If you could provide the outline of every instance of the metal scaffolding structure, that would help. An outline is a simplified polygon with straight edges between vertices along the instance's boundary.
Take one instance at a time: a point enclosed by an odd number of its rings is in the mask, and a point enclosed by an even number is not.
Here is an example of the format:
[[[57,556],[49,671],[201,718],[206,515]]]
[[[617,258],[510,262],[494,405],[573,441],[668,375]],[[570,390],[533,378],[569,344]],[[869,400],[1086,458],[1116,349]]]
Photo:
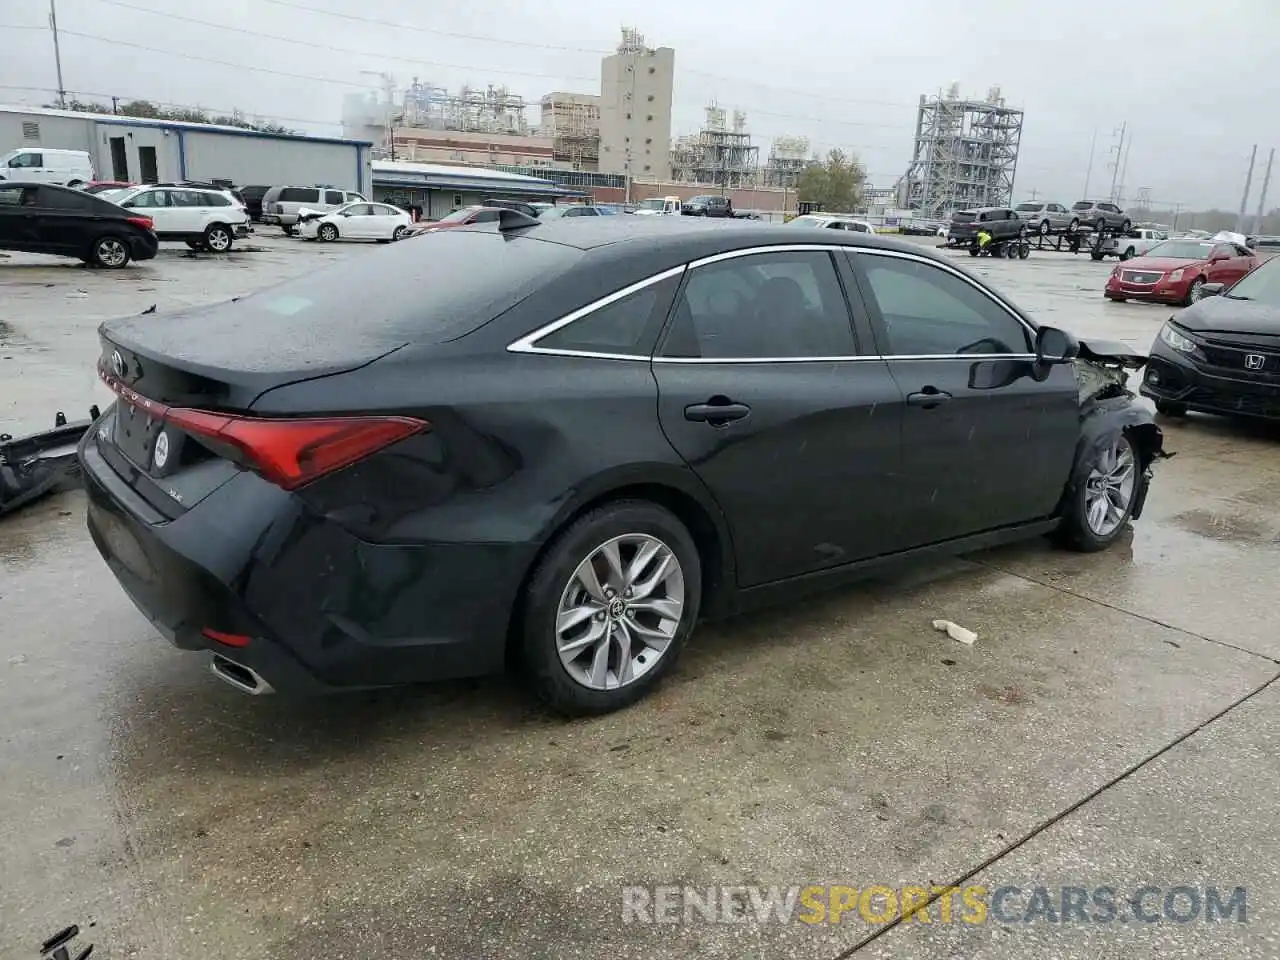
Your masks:
[[[925,218],[945,219],[958,209],[991,206],[1005,206],[1011,204],[1024,111],[1007,106],[998,86],[989,90],[986,100],[961,100],[958,84],[953,84],[945,96],[920,97],[912,162],[899,185],[903,204]]]
[[[674,181],[732,187],[750,186],[757,182],[759,171],[759,147],[753,145],[746,127],[746,114],[740,110],[734,110],[731,129],[726,111],[713,103],[706,108],[705,127],[696,134],[678,138],[671,148],[671,176]]]
[[[448,89],[433,84],[421,82],[415,75],[412,85],[404,92],[403,126],[434,129],[444,129],[446,120],[445,108],[449,98]]]
[[[796,188],[800,174],[810,162],[811,144],[809,138],[796,136],[779,136],[772,141],[770,154],[761,174],[762,186]]]
[[[539,134],[552,139],[553,160],[571,163],[575,170],[593,170],[598,166],[600,141],[600,100],[598,96],[557,92],[542,96]]]

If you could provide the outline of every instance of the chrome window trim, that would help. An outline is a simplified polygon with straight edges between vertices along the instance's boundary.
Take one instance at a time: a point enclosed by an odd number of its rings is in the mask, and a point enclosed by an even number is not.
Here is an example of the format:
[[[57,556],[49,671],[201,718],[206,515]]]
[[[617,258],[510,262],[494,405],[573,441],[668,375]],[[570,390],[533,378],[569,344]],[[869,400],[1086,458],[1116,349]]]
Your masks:
[[[649,361],[651,356],[649,352],[641,354],[619,354],[615,353],[540,347],[536,345],[537,341],[619,300],[684,272],[687,265],[680,265],[649,277],[609,294],[541,327],[509,344],[507,352],[561,356],[583,357],[614,360]]]
[[[1005,301],[948,263],[908,252],[849,244],[786,243],[735,250],[709,256],[666,270],[616,291],[541,327],[509,344],[506,349],[513,353],[625,361],[650,361],[654,363],[748,364],[919,361],[969,362],[996,359],[1035,360],[1035,353],[953,354],[911,355],[881,354],[817,357],[766,357],[732,358],[667,357],[659,355],[631,354],[539,347],[537,341],[631,294],[697,267],[758,254],[794,252],[848,252],[908,260],[939,268],[965,282],[1005,311],[1019,323],[1034,340],[1035,330]]]

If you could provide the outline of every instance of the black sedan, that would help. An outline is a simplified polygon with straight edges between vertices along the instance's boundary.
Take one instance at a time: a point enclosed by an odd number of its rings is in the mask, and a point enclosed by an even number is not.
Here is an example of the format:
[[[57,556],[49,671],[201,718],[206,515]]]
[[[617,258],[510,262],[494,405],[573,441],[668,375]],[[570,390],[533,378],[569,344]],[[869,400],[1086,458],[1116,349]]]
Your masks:
[[[1169,320],[1156,336],[1140,392],[1154,400],[1158,411],[1169,416],[1183,416],[1190,410],[1255,418],[1280,419],[1280,262],[1272,258],[1225,290],[1221,284],[1205,284],[1201,299]]]
[[[1141,511],[1162,433],[1124,387],[1124,367],[1144,361],[1037,324],[969,273],[918,247],[859,234],[684,219],[619,217],[544,224],[511,212],[503,220],[431,234],[225,304],[102,324],[100,375],[119,397],[80,445],[92,538],[136,606],[178,647],[211,652],[214,673],[246,692],[356,688],[475,675],[515,666],[553,707],[569,713],[602,713],[638,699],[668,672],[697,621],[922,554],[950,553],[1052,532],[1079,550],[1106,548]]]
[[[135,214],[101,198],[77,189],[47,184],[6,182],[0,185],[0,249],[75,257],[95,266],[114,268],[124,267],[131,260],[146,260],[156,257],[158,243],[152,218]]]

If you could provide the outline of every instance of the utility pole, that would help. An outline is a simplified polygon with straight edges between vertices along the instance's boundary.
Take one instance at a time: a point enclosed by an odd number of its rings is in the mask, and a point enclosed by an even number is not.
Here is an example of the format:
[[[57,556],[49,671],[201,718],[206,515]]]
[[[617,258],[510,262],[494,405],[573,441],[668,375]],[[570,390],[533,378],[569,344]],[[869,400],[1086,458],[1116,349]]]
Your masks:
[[[1184,203],[1180,202],[1175,202],[1175,206],[1173,222],[1171,226],[1171,230],[1176,232],[1181,210]]]
[[[1275,155],[1275,148],[1271,148],[1266,169],[1253,225],[1253,233],[1255,237],[1260,231],[1265,209],[1265,203],[1270,183],[1273,163]]]
[[[1116,200],[1117,204],[1123,206],[1123,199],[1127,177],[1127,166],[1132,143],[1132,136],[1129,136],[1124,152],[1124,158],[1121,170],[1120,181],[1116,195]]]
[[[1246,181],[1237,219],[1236,224],[1236,232],[1241,233],[1244,229],[1247,205],[1257,153],[1257,145],[1255,144],[1252,150]]]
[[[1030,190],[1030,200],[1034,202],[1036,200],[1039,193],[1038,189],[1034,188]]]
[[[1110,198],[1112,202],[1116,201],[1118,183],[1127,128],[1126,120],[1118,132],[1119,142],[1108,151],[1115,154],[1115,158],[1109,165],[1113,172],[1113,176],[1111,185]]]
[[[59,40],[57,26],[55,0],[50,0],[49,24],[52,32],[54,49],[57,80],[57,91],[59,107],[66,109],[66,92],[64,87],[61,63]]]
[[[1091,173],[1095,155],[1097,136],[1097,128],[1095,127],[1093,133],[1091,142],[1089,160],[1086,174],[1082,199],[1089,199],[1089,189],[1091,177]]]

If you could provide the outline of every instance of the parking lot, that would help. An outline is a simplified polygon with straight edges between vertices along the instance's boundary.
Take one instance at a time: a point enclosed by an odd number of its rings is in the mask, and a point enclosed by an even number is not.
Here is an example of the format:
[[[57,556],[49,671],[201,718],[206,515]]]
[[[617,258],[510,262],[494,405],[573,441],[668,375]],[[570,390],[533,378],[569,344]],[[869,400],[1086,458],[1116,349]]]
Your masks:
[[[1159,464],[1145,514],[1119,548],[1094,556],[1061,552],[1040,541],[938,563],[699,631],[665,686],[635,707],[600,719],[566,722],[547,717],[507,678],[308,701],[242,695],[211,677],[204,659],[171,650],[128,601],[85,533],[83,493],[62,493],[0,522],[0,733],[5,757],[1,804],[0,956],[35,956],[42,939],[74,922],[105,957],[587,957],[1238,958],[1275,956],[1280,947],[1280,848],[1273,839],[1280,812],[1280,638],[1274,618],[1280,557],[1280,430],[1196,415],[1162,423],[1173,458]],[[157,314],[248,293],[342,257],[379,255],[375,245],[303,243],[264,229],[224,257],[166,244],[157,259],[112,272],[30,255],[0,255],[0,430],[17,434],[50,426],[56,409],[75,419],[111,396],[94,377],[99,321],[156,307]],[[714,922],[698,911],[669,923],[622,909],[637,887],[658,904],[664,887],[823,887],[828,901],[868,887],[932,887],[1019,888],[979,923],[940,907],[896,925],[854,909],[816,921]],[[1169,308],[1104,302],[1100,290],[1115,261],[1034,251],[1027,261],[960,258],[1039,319],[1082,335],[1125,341],[1145,352]],[[1035,910],[1034,888],[1115,891],[1115,914]],[[1246,890],[1248,913],[1213,919],[1176,888]],[[972,648],[931,629],[936,617],[977,632]]]

